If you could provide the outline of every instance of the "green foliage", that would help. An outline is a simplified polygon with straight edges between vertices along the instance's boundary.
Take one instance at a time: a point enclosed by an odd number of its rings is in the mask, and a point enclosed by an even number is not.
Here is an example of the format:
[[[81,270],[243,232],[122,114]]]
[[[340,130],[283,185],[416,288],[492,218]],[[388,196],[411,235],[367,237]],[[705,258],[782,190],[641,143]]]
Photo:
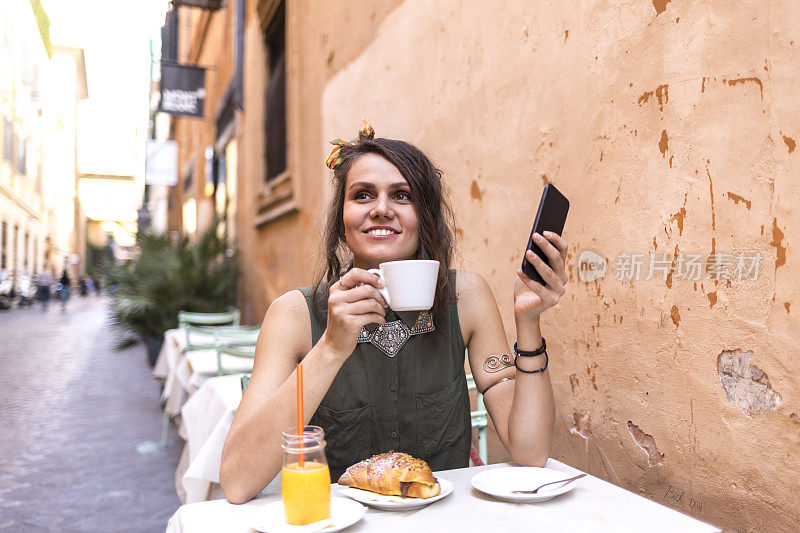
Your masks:
[[[91,243],[87,242],[87,248],[86,271],[89,276],[93,278],[101,274],[105,273],[104,271],[113,259],[113,255],[109,245],[99,246],[92,245]]]
[[[182,310],[196,312],[222,312],[234,305],[238,278],[238,260],[227,239],[218,237],[216,225],[194,242],[185,237],[175,244],[167,235],[144,233],[139,239],[139,254],[126,265],[107,265],[108,287],[114,286],[111,305],[112,323],[131,336],[117,345],[117,349],[125,349],[150,337],[162,338],[165,331],[177,327],[178,312]]]

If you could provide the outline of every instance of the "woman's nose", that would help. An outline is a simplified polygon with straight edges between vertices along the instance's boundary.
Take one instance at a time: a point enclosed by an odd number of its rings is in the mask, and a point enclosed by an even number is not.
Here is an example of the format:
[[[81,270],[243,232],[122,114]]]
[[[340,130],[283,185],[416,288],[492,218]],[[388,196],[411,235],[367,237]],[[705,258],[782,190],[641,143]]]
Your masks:
[[[370,213],[371,218],[385,217],[389,218],[393,217],[394,214],[389,201],[388,197],[383,195],[379,195]]]

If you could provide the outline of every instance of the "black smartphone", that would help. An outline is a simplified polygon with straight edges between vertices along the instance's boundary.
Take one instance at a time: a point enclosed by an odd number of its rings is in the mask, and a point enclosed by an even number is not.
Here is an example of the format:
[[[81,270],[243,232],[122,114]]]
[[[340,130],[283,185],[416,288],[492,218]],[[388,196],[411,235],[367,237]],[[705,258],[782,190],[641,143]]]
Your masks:
[[[564,227],[569,207],[569,200],[551,184],[547,184],[544,188],[532,230],[525,250],[531,250],[543,260],[549,267],[549,260],[545,253],[534,243],[533,238],[534,233],[542,234],[546,230],[561,235]],[[546,283],[533,266],[523,255],[522,269],[523,273],[533,280],[545,285]]]

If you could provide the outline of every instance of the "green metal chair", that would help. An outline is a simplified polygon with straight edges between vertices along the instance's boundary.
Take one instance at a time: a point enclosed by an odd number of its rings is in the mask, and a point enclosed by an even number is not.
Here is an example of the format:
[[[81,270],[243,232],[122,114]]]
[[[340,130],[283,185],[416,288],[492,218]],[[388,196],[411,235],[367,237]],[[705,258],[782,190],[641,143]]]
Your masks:
[[[187,350],[213,348],[214,344],[203,343],[195,344],[191,343],[191,333],[199,333],[204,331],[197,327],[218,326],[225,326],[237,328],[240,326],[240,312],[237,308],[229,311],[217,313],[200,313],[184,311],[180,311],[178,315],[179,328],[184,330],[186,337],[186,342]]]
[[[240,379],[241,385],[242,393],[243,395],[248,385],[251,378],[251,374],[242,374]]]
[[[483,399],[483,395],[478,392],[472,375],[468,373],[467,378],[468,390],[471,391],[475,390],[477,394],[476,411],[471,411],[471,424],[473,429],[478,429],[478,454],[483,464],[488,464],[487,433],[488,418]]]
[[[178,316],[179,328],[184,331],[187,351],[201,349],[213,349],[219,345],[218,337],[220,331],[226,331],[238,336],[239,332],[249,340],[254,329],[256,337],[261,326],[248,326],[244,328],[240,326],[240,311],[234,308],[227,312],[213,313],[200,313],[185,311],[179,311]],[[166,447],[168,440],[170,421],[170,414],[165,411],[163,416],[161,446]],[[214,335],[214,341],[193,343],[191,339],[193,333],[210,334]]]
[[[218,372],[219,376],[235,374],[241,373],[241,371],[230,370],[225,368],[222,363],[223,355],[233,356],[245,359],[253,359],[255,352],[255,343],[249,344],[234,345],[230,344],[226,345],[222,344],[218,344],[216,348],[217,352]]]

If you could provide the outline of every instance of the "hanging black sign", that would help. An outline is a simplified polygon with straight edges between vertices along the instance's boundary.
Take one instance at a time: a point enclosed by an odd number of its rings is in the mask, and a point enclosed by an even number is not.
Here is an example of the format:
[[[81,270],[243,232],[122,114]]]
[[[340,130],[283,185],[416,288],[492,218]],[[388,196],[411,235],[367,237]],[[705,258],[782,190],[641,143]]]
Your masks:
[[[198,117],[202,118],[204,114],[204,104],[206,96],[205,83],[205,68],[194,66],[161,62],[161,99],[158,110],[174,115]]]
[[[224,6],[225,4],[224,0],[172,0],[173,6],[178,6],[197,7],[202,9],[211,10],[217,10]]]

